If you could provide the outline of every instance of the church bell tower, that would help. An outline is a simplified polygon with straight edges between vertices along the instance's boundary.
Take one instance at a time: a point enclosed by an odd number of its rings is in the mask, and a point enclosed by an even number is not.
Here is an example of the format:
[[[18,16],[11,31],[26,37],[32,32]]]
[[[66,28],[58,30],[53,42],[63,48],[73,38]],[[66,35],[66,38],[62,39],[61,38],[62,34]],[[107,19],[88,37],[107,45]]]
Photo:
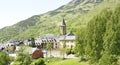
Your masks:
[[[66,24],[64,18],[63,19],[60,26],[60,34],[62,35],[66,35]]]

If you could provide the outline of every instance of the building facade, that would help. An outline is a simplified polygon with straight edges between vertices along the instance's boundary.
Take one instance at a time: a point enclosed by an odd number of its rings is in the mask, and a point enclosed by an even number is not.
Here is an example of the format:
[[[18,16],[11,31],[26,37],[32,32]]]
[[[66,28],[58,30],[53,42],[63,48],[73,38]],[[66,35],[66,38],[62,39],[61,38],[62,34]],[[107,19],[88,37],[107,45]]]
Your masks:
[[[46,49],[47,47],[46,48],[47,44],[51,44],[52,48],[55,49],[59,48],[59,36],[54,34],[47,34],[44,36],[40,37],[36,39],[35,40],[35,45],[40,48]]]
[[[68,48],[68,49],[76,47],[75,46],[75,37],[73,33],[71,32],[73,31],[69,32],[68,34],[62,36],[61,35],[59,39],[60,47],[61,48],[63,48],[64,46],[65,43],[65,47]]]

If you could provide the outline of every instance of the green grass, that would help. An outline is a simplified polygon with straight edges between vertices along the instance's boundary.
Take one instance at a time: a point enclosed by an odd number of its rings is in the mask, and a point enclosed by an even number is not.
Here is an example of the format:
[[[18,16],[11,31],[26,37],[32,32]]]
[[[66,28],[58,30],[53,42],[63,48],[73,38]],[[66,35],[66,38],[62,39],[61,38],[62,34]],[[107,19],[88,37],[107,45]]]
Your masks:
[[[64,59],[66,60],[58,59],[50,59],[50,60],[49,64],[47,61],[46,64],[47,65],[88,65],[88,63],[86,62],[79,62],[79,59],[75,58],[76,59]]]

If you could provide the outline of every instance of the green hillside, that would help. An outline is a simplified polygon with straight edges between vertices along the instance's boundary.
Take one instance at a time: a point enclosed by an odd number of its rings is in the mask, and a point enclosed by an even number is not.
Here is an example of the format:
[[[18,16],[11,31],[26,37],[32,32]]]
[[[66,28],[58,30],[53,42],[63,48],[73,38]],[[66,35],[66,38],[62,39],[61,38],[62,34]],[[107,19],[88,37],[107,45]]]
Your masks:
[[[34,26],[36,22],[40,21],[39,20],[39,16],[35,15],[37,16],[32,16],[32,17],[25,20],[21,21],[18,23],[14,25],[6,27],[0,30],[0,40],[1,42],[10,40],[12,38],[20,34],[25,31],[32,26]]]
[[[64,17],[66,21],[67,25],[67,32],[70,32],[68,31],[73,30],[75,33],[76,31],[75,29],[79,27],[85,27],[88,21],[89,22],[95,15],[99,14],[100,11],[105,8],[108,7],[114,8],[114,7],[119,0],[114,1],[114,0],[105,1],[99,0],[74,0],[72,1],[66,5],[64,5],[57,9],[53,11],[50,11],[44,14],[34,16],[26,20],[20,22],[12,26],[8,27],[6,27],[0,30],[0,41],[3,42],[1,41],[6,41],[16,39],[23,39],[23,40],[28,38],[32,36],[37,37],[42,36],[42,35],[50,33],[59,34],[59,26],[62,19]]]

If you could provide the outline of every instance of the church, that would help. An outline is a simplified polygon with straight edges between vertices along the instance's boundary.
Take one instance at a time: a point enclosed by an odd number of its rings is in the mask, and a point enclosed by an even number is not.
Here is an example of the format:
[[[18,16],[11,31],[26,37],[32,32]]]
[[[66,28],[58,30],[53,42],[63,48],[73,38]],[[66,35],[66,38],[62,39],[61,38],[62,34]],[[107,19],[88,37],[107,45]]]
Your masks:
[[[74,48],[75,46],[75,36],[72,32],[71,30],[68,34],[66,31],[66,23],[64,19],[64,17],[60,25],[60,35],[50,34],[46,34],[46,35],[35,39],[35,45],[40,48],[45,49],[46,49],[47,44],[51,44],[53,49],[59,49],[64,47],[65,44],[65,48]]]
[[[75,47],[75,36],[72,32],[71,30],[68,34],[66,31],[66,24],[64,18],[63,19],[62,24],[60,26],[60,32],[61,34],[59,38],[59,45],[60,43],[59,48],[63,48],[65,44],[66,49],[67,48],[70,48]]]

